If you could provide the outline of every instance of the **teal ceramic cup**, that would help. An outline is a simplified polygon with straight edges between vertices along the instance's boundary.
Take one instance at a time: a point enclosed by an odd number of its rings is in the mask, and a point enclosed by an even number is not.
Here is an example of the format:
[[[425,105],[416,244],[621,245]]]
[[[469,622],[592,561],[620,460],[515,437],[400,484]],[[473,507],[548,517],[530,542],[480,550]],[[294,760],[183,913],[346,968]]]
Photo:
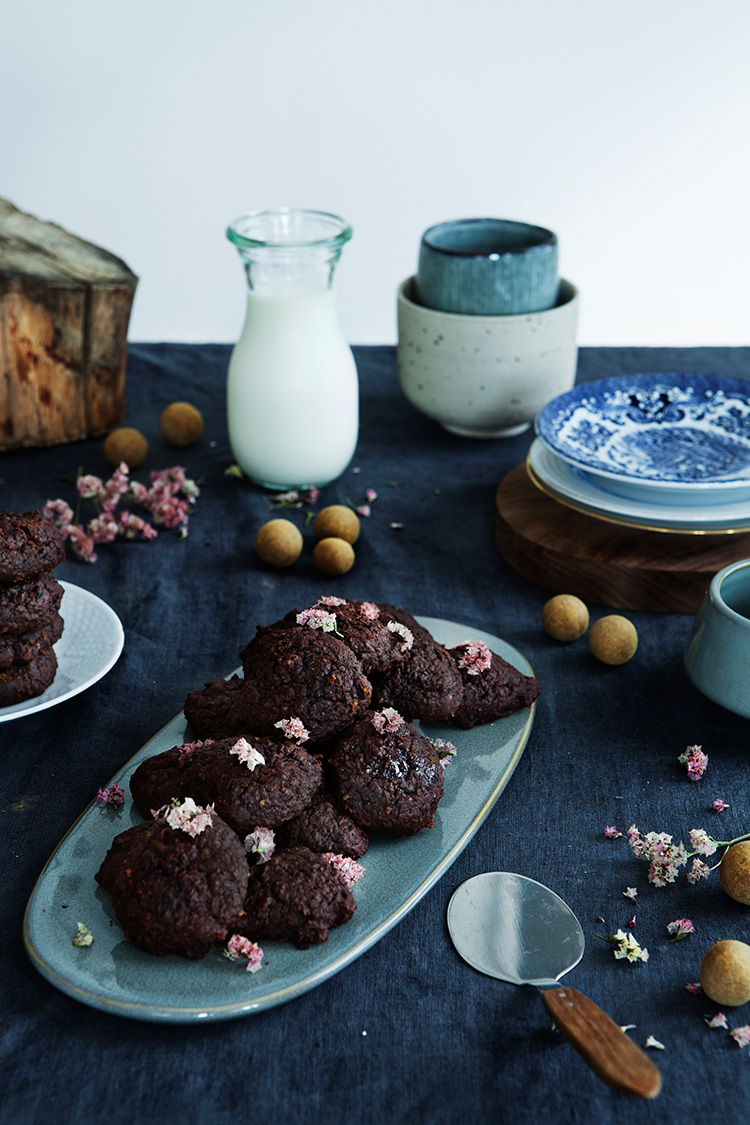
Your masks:
[[[431,227],[423,234],[420,247],[414,295],[417,302],[430,309],[466,315],[493,316],[534,313],[554,307],[558,297],[558,243],[556,235],[548,229],[523,222],[490,218],[474,218],[445,222]]]
[[[750,720],[750,558],[729,565],[715,575],[694,622],[684,659],[686,671],[694,685],[706,696],[730,711]]]

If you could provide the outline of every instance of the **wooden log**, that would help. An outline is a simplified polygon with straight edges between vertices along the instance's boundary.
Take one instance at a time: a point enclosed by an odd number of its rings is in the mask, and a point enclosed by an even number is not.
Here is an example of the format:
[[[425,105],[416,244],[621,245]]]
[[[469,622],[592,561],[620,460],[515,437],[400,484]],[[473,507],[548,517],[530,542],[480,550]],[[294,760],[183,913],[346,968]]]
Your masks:
[[[123,420],[128,326],[137,278],[123,261],[112,254],[56,226],[21,211],[8,201],[0,198],[0,450],[58,444],[106,432]]]

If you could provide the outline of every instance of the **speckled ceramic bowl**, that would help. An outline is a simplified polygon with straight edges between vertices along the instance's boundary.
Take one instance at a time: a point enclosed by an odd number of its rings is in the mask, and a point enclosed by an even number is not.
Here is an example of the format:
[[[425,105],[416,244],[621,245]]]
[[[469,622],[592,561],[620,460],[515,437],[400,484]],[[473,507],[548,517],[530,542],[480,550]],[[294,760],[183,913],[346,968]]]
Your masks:
[[[413,298],[414,277],[401,284],[397,299],[398,333],[397,359],[400,383],[405,396],[415,407],[449,431],[462,436],[482,438],[508,437],[525,431],[546,402],[574,386],[577,359],[578,290],[568,281],[561,279],[557,303],[553,308],[537,313],[512,316],[482,316],[447,313],[421,306]]]

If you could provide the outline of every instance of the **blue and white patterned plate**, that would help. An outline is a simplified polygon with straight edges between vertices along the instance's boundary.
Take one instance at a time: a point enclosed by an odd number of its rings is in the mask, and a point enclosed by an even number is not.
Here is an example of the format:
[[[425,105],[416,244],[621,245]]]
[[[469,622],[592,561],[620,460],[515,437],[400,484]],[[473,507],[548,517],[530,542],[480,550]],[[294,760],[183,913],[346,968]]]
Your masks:
[[[699,492],[718,487],[750,491],[750,380],[693,374],[660,373],[619,376],[577,386],[551,401],[540,412],[535,423],[538,436],[561,457],[589,473],[620,481],[678,490],[684,488]]]

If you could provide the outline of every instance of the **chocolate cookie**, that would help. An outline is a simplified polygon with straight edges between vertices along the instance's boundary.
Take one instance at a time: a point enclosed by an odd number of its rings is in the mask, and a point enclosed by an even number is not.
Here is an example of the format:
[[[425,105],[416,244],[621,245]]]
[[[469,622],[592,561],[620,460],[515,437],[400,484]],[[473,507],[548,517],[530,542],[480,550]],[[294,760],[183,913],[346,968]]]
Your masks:
[[[448,651],[424,631],[415,636],[413,644],[403,660],[391,666],[385,674],[373,675],[373,709],[391,706],[410,719],[448,721],[462,703],[463,687],[460,674]]]
[[[230,718],[235,731],[255,730],[271,734],[277,721],[292,717],[298,717],[308,732],[311,743],[324,740],[351,724],[369,705],[372,688],[357,658],[344,642],[331,634],[307,626],[299,628],[273,629],[260,633],[241,653],[245,677],[243,690],[238,690],[230,708]]]
[[[300,845],[318,853],[330,852],[358,859],[365,854],[369,846],[369,837],[367,832],[356,824],[346,813],[342,812],[329,792],[322,787],[307,807],[297,817],[282,824],[275,832],[276,843],[284,848]]]
[[[57,669],[57,659],[52,647],[41,648],[27,662],[12,664],[0,671],[0,706],[8,706],[40,695],[53,683]]]
[[[22,664],[27,663],[37,656],[41,650],[51,648],[61,636],[63,631],[63,619],[57,612],[46,626],[40,629],[29,633],[15,635],[10,633],[0,634],[0,670],[4,670],[15,664]]]
[[[453,717],[453,722],[464,730],[508,715],[523,707],[529,706],[539,697],[540,685],[536,679],[525,675],[497,654],[492,652],[483,642],[467,642],[449,650],[460,672],[463,683],[463,700]]]
[[[207,682],[202,689],[197,689],[189,693],[184,702],[184,713],[194,735],[199,739],[228,737],[232,734],[241,734],[241,730],[236,729],[231,711],[233,703],[244,689],[244,681],[236,674],[226,680]]]
[[[356,910],[356,903],[344,880],[330,863],[319,855],[303,847],[294,847],[276,853],[269,862],[251,868],[244,915],[236,928],[241,933],[255,941],[272,940],[293,941],[300,950],[327,940],[331,929],[348,921]]]
[[[342,806],[355,822],[366,829],[407,837],[432,825],[436,809],[443,794],[443,769],[435,746],[392,708],[365,716],[338,742],[329,762],[332,787]]]
[[[248,867],[244,849],[234,833],[216,814],[199,809],[192,816],[189,809],[184,818],[186,828],[174,827],[182,810],[172,808],[168,814],[134,826],[116,837],[95,878],[110,893],[115,913],[127,938],[147,952],[158,955],[170,953],[193,959],[205,956],[217,942],[224,940],[244,901],[248,880]]]
[[[0,584],[0,634],[5,633],[15,635],[40,630],[50,623],[60,607],[63,594],[63,588],[49,571],[26,581]]]
[[[37,510],[23,513],[0,512],[0,583],[26,581],[59,565],[65,559],[65,537],[57,527]]]
[[[144,815],[176,798],[192,797],[199,805],[213,805],[218,815],[242,838],[259,826],[272,828],[298,815],[308,804],[322,782],[321,764],[301,746],[294,742],[249,735],[248,740],[231,738],[174,748],[141,763],[130,780],[131,793],[138,809]],[[264,760],[258,763],[256,755]]]

